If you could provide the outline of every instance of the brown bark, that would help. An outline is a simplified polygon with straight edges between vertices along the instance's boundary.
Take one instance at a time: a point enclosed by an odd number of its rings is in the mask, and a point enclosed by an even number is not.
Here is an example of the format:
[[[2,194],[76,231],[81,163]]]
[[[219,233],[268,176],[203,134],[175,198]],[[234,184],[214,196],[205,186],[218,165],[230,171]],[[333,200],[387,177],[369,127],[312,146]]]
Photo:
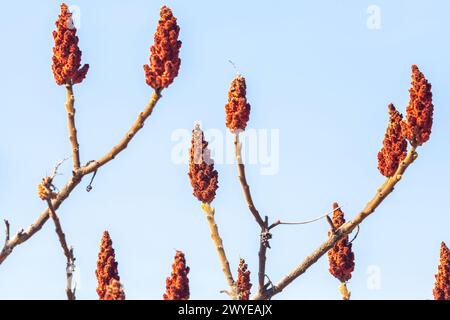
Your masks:
[[[206,203],[202,203],[201,208],[205,212],[208,223],[211,233],[211,237],[216,249],[219,256],[220,262],[222,266],[222,270],[226,278],[228,284],[230,288],[231,292],[228,292],[229,294],[234,300],[237,299],[236,285],[231,272],[229,262],[226,256],[222,240],[219,234],[218,228],[215,219],[214,214],[215,216],[215,210],[210,205]]]
[[[68,124],[69,138],[72,148],[73,171],[76,171],[80,166],[79,143],[78,144],[77,132],[75,124],[75,113],[76,111],[74,105],[75,100],[73,93],[73,88],[71,83],[67,83],[66,86],[67,97],[66,108],[68,120]]]
[[[74,266],[75,258],[73,254],[73,250],[67,245],[66,237],[64,233],[58,216],[52,205],[51,200],[47,200],[47,202],[51,218],[54,222],[55,226],[55,231],[57,235],[65,256],[67,260],[66,271],[66,293],[69,300],[76,300],[75,293],[76,289],[72,287],[72,278],[75,265]]]
[[[144,110],[139,115],[127,133],[118,144],[111,149],[111,150],[98,160],[92,162],[74,171],[72,175],[57,195],[56,198],[51,201],[54,210],[58,210],[59,206],[64,202],[71,193],[78,185],[84,176],[98,169],[113,159],[122,151],[126,148],[137,132],[143,127],[146,120],[152,113],[153,110],[161,96],[161,91],[155,90],[150,100]],[[40,230],[50,217],[50,211],[47,207],[39,216],[34,223],[31,224],[27,230],[20,230],[10,239],[5,243],[0,253],[0,266],[9,255],[10,255],[14,248],[29,239]]]
[[[280,292],[302,274],[315,263],[333,247],[335,243],[350,233],[370,215],[371,215],[387,196],[393,191],[395,186],[401,179],[408,166],[414,162],[417,157],[415,146],[412,146],[405,159],[400,164],[395,174],[386,180],[382,186],[378,189],[374,197],[368,202],[363,210],[353,219],[343,225],[313,252],[301,263],[272,287],[266,290],[262,293],[259,292],[252,298],[256,300],[262,300],[269,299]]]

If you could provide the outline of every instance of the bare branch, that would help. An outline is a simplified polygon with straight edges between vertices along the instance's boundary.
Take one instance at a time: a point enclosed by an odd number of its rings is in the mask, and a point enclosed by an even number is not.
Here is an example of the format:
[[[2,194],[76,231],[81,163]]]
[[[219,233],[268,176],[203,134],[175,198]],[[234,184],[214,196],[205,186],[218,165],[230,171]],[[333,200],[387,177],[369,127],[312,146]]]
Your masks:
[[[59,207],[79,184],[84,176],[96,170],[111,160],[123,150],[124,150],[134,136],[144,125],[145,120],[150,116],[161,95],[161,90],[155,90],[149,102],[145,108],[140,114],[124,138],[104,156],[98,160],[93,162],[75,171],[73,175],[69,179],[64,186],[58,193],[57,197],[51,201],[54,210],[58,210]],[[49,218],[50,212],[49,208],[46,208],[39,216],[34,223],[30,225],[26,231],[21,230],[17,233],[5,244],[0,253],[0,265],[10,255],[14,248],[29,239],[42,228]]]
[[[242,145],[239,141],[239,134],[240,133],[236,132],[234,141],[235,149],[235,157],[237,162],[238,174],[239,179],[242,187],[245,200],[250,210],[261,229],[265,228],[264,222],[261,217],[257,209],[255,208],[250,191],[250,188],[247,182],[245,172],[245,167],[242,161],[241,150]]]
[[[331,231],[333,233],[335,233],[336,229],[332,220],[328,215],[326,215],[326,219],[329,225],[330,225]]]
[[[309,220],[298,222],[283,222],[279,220],[276,221],[269,226],[269,230],[279,225],[302,225],[312,223],[320,220],[324,218],[325,218],[331,214],[335,213],[333,212],[335,211],[343,207],[344,206],[339,206],[331,211],[316,218]]]
[[[211,233],[211,237],[213,241],[219,256],[220,262],[222,266],[222,270],[226,278],[228,284],[230,288],[230,292],[226,293],[235,300],[237,299],[237,292],[236,285],[231,272],[229,263],[224,250],[223,242],[219,234],[218,228],[215,219],[214,214],[215,216],[215,210],[210,205],[206,203],[201,204],[202,209],[205,213]]]
[[[50,211],[50,215],[55,225],[55,230],[62,248],[67,260],[66,271],[66,293],[69,300],[75,300],[75,289],[72,289],[72,278],[75,266],[75,258],[73,253],[73,249],[68,246],[65,235],[62,229],[61,223],[51,202],[51,200],[47,200],[48,207]]]
[[[260,246],[258,254],[259,259],[258,282],[258,292],[264,293],[265,284],[265,280],[266,258],[267,248],[270,248],[269,241],[267,240],[269,240],[271,236],[269,232],[268,225],[268,218],[269,217],[265,216],[264,224],[265,228],[261,230],[260,241]]]
[[[351,293],[348,290],[347,286],[345,282],[341,282],[338,288],[338,289],[341,295],[343,300],[350,300]]]
[[[386,180],[384,184],[378,189],[374,197],[367,203],[365,207],[355,218],[344,224],[312,253],[305,258],[303,262],[296,267],[271,288],[267,290],[262,294],[258,293],[252,298],[256,300],[262,300],[269,299],[280,292],[302,274],[315,263],[342,238],[349,234],[370,215],[371,215],[387,196],[393,191],[396,184],[401,180],[402,176],[408,167],[414,162],[417,157],[416,149],[413,145],[405,158],[400,164],[395,174]]]
[[[78,144],[77,132],[75,124],[75,113],[76,111],[74,105],[75,100],[74,98],[72,84],[70,83],[65,84],[67,96],[66,107],[68,122],[69,139],[72,147],[72,151],[73,171],[77,171],[80,167],[79,142]]]
[[[10,237],[10,225],[8,220],[4,219],[5,227],[5,244],[9,241]]]
[[[58,171],[61,165],[67,160],[69,159],[67,158],[65,158],[61,160],[56,163],[51,175],[50,178],[52,180],[58,175]]]

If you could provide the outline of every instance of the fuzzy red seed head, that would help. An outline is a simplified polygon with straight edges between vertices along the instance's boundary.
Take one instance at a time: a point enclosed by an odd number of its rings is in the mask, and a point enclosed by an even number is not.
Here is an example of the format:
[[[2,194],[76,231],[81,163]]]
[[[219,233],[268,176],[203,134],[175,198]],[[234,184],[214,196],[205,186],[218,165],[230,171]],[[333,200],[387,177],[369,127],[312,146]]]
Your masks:
[[[120,281],[119,281],[115,279],[111,279],[111,280],[108,286],[107,286],[105,295],[104,300],[125,300],[125,293],[121,284]]]
[[[238,276],[236,284],[238,293],[239,300],[249,300],[251,292],[250,292],[252,285],[250,281],[250,271],[246,269],[248,268],[248,267],[244,259],[240,259],[240,261],[238,269]]]
[[[352,245],[349,241],[347,236],[338,241],[328,252],[329,266],[329,270],[332,275],[344,283],[350,279],[355,266],[354,259],[354,255],[352,251]],[[337,203],[334,203],[333,206],[334,211],[332,220],[335,228],[337,229],[342,226],[345,222],[344,214]],[[330,237],[333,231],[329,231],[329,235]]]
[[[189,267],[186,266],[186,262],[184,253],[177,250],[172,267],[172,271],[170,276],[166,280],[166,291],[163,295],[163,300],[188,300],[190,295],[189,286],[189,278],[188,280]]]
[[[433,293],[435,300],[450,300],[450,250],[443,241],[440,249],[440,262],[438,267],[438,271],[435,277],[436,281]]]
[[[177,19],[174,17],[170,8],[163,6],[160,11],[160,19],[154,37],[154,43],[150,49],[150,60],[149,64],[144,65],[144,69],[146,78],[146,83],[156,90],[160,90],[169,86],[178,74],[181,61],[179,57],[179,52],[182,42],[178,38],[180,29],[177,23]]]
[[[402,129],[404,137],[409,140],[413,146],[420,146],[428,140],[430,136],[432,127],[434,106],[433,107],[432,98],[431,85],[416,65],[412,65],[412,78],[411,87],[409,91],[410,95],[409,103],[406,110],[406,121],[402,121]]]
[[[406,158],[407,142],[402,133],[401,123],[403,118],[402,114],[397,111],[393,104],[389,104],[388,108],[389,112],[389,123],[384,137],[382,149],[378,152],[378,168],[381,174],[387,177],[393,176],[397,169],[401,161]]]
[[[98,294],[100,300],[104,300],[107,292],[107,288],[110,284],[112,280],[121,281],[118,272],[118,264],[115,259],[115,252],[112,246],[112,241],[108,232],[109,231],[104,231],[100,247],[100,251],[98,255],[96,274],[98,285],[96,290]]]
[[[250,113],[250,105],[247,101],[246,94],[246,85],[245,78],[239,75],[231,82],[231,86],[228,95],[228,102],[225,107],[226,115],[226,125],[233,133],[239,130],[243,131],[246,128]]]
[[[52,62],[52,69],[56,83],[59,85],[81,83],[88,71],[90,65],[86,64],[81,67],[81,59],[82,53],[78,46],[79,39],[76,35],[77,29],[76,29],[72,20],[72,13],[70,13],[67,5],[63,3],[61,6],[61,12],[56,23],[56,29],[53,33],[54,44]]]
[[[208,142],[205,141],[203,132],[198,125],[197,125],[192,132],[192,137],[190,153],[190,158],[189,171],[188,175],[193,189],[193,195],[200,201],[206,203],[210,203],[214,200],[218,186],[218,173],[214,168],[214,162],[210,156],[210,151],[208,148]]]

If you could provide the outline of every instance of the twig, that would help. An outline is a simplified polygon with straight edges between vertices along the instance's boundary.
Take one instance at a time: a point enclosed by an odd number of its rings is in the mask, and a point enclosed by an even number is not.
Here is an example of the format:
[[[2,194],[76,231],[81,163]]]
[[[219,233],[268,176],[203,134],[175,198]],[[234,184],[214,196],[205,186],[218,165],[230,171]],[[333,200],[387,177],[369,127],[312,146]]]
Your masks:
[[[60,191],[55,199],[51,201],[54,210],[58,210],[59,206],[64,202],[71,193],[78,185],[84,176],[100,168],[111,160],[127,147],[128,144],[139,130],[143,127],[145,121],[151,114],[161,96],[161,90],[155,90],[149,102],[145,108],[140,114],[124,138],[106,154],[101,158],[77,170],[69,179]],[[22,230],[18,232],[5,244],[0,253],[0,265],[10,255],[14,248],[29,239],[42,228],[49,218],[50,212],[47,207],[39,216],[34,223],[32,223],[26,231]]]
[[[78,144],[77,132],[75,124],[75,113],[76,111],[74,106],[75,98],[74,100],[73,89],[72,84],[69,82],[65,85],[66,89],[67,97],[66,108],[68,120],[69,139],[71,143],[72,149],[73,172],[76,172],[80,167],[79,142]]]
[[[353,238],[348,242],[351,243],[356,239],[359,234],[360,230],[360,225],[357,225],[357,229],[356,233]]]
[[[72,289],[72,279],[75,266],[74,261],[75,263],[75,258],[73,254],[73,249],[68,246],[65,235],[62,229],[62,226],[50,199],[47,200],[48,207],[50,211],[50,215],[55,225],[55,230],[62,248],[67,260],[66,271],[66,293],[69,300],[75,300],[75,289],[76,288]]]
[[[240,73],[236,65],[232,60],[228,60],[228,62],[232,65],[236,72],[236,75],[239,76],[240,74]]]
[[[8,220],[4,219],[5,227],[5,244],[9,241],[10,237],[10,225]]]
[[[92,184],[95,177],[97,173],[97,170],[95,170],[87,187],[86,186],[86,191],[89,192],[92,190]]]
[[[279,225],[302,225],[312,223],[320,220],[334,213],[334,211],[335,211],[343,207],[344,206],[339,206],[332,211],[322,215],[316,218],[299,222],[283,222],[279,220],[276,221],[269,226],[269,230]]]
[[[378,189],[374,197],[367,203],[365,207],[355,218],[344,224],[332,235],[313,252],[308,256],[296,267],[271,288],[263,292],[263,294],[257,293],[252,299],[261,300],[269,299],[280,292],[302,274],[317,261],[342,238],[349,234],[370,215],[371,215],[387,196],[393,191],[396,184],[401,180],[402,176],[408,167],[414,162],[417,157],[416,148],[412,146],[406,157],[400,164],[395,174],[386,180],[382,187]]]
[[[265,228],[261,231],[260,246],[258,254],[259,259],[258,282],[258,291],[259,291],[263,292],[265,284],[266,255],[267,249],[269,247],[270,247],[268,240],[270,239],[270,232],[269,234],[268,223],[268,218],[266,215],[265,218],[264,222]]]
[[[330,225],[331,231],[333,233],[337,232],[336,231],[336,229],[332,220],[328,215],[326,215],[326,219],[329,225]]]
[[[338,289],[341,295],[343,300],[350,300],[351,293],[348,290],[347,286],[345,282],[343,282],[339,285]]]
[[[255,208],[250,191],[250,188],[247,182],[245,172],[245,167],[242,161],[241,150],[242,145],[239,141],[239,134],[240,133],[236,132],[234,141],[235,149],[235,157],[237,162],[238,174],[239,179],[242,187],[245,200],[250,210],[261,229],[265,228],[264,222],[261,217],[257,209]]]
[[[236,132],[234,141],[235,149],[235,156],[237,164],[238,173],[238,177],[243,191],[244,198],[252,215],[253,215],[261,230],[260,235],[260,246],[258,254],[259,258],[258,283],[258,292],[263,294],[264,290],[264,282],[266,262],[266,258],[267,248],[270,248],[269,241],[271,237],[268,219],[266,215],[264,222],[261,217],[261,216],[255,206],[251,195],[250,188],[247,182],[245,172],[245,166],[242,161],[242,146],[239,140],[239,132]]]
[[[213,241],[219,256],[220,262],[222,266],[222,270],[226,278],[228,284],[230,288],[231,292],[223,291],[230,295],[233,300],[237,300],[237,292],[236,285],[231,272],[229,263],[225,253],[222,240],[219,234],[218,228],[214,218],[215,210],[210,205],[206,203],[201,204],[202,209],[205,213],[211,233],[211,237]]]
[[[67,158],[65,158],[57,162],[52,172],[52,176],[51,174],[50,178],[52,180],[58,175],[58,171],[61,165],[67,160],[69,159]]]
[[[269,286],[273,286],[273,283],[268,275],[266,273],[265,278],[267,278],[268,281],[264,286],[265,291]]]

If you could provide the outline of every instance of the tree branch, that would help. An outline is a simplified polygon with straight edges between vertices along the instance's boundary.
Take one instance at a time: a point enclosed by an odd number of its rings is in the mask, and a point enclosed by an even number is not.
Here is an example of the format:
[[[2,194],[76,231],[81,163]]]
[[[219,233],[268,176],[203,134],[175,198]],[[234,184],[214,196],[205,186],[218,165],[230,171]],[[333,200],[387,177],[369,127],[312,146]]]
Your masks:
[[[10,237],[10,225],[8,220],[4,219],[5,227],[5,244],[9,241]]]
[[[73,89],[72,85],[70,82],[65,85],[66,89],[67,97],[66,108],[68,120],[68,124],[69,138],[72,148],[72,154],[73,168],[74,172],[80,168],[79,144],[78,142],[76,126],[75,125],[75,113],[76,111],[74,106],[75,98],[74,100]]]
[[[280,225],[302,225],[312,223],[320,220],[324,218],[330,219],[329,215],[334,213],[334,211],[335,211],[343,207],[344,206],[339,206],[332,211],[315,218],[309,220],[297,222],[286,222],[279,220],[276,221],[269,226],[269,230],[270,230]],[[330,221],[327,222],[330,223]]]
[[[239,141],[239,132],[236,132],[234,141],[235,149],[235,156],[237,163],[238,175],[243,191],[244,197],[249,209],[250,210],[261,229],[265,228],[264,222],[261,216],[258,211],[255,207],[253,201],[250,191],[250,188],[247,182],[245,172],[245,166],[242,161],[241,148],[243,147]]]
[[[62,248],[67,260],[66,271],[66,293],[69,300],[75,300],[75,294],[76,288],[72,288],[72,279],[75,266],[75,258],[73,253],[73,249],[68,246],[65,235],[62,229],[61,223],[51,202],[51,200],[47,200],[47,202],[51,217],[54,222],[55,226],[55,230]]]
[[[263,293],[265,286],[265,278],[266,260],[266,256],[267,248],[270,248],[269,243],[270,235],[268,227],[268,218],[269,217],[265,216],[264,224],[264,228],[261,232],[260,239],[260,246],[258,254],[259,259],[258,278],[258,292]]]
[[[344,224],[312,253],[304,259],[305,260],[296,267],[271,288],[266,290],[261,295],[259,292],[252,298],[256,300],[262,300],[269,299],[280,292],[302,274],[311,266],[330,250],[335,244],[338,241],[350,233],[370,215],[371,215],[387,196],[393,191],[396,184],[401,180],[402,176],[406,170],[417,158],[416,147],[412,146],[405,159],[400,164],[395,174],[386,180],[384,184],[378,189],[374,197],[368,202],[363,210],[352,220]]]
[[[72,175],[58,194],[56,198],[51,201],[54,210],[58,210],[59,207],[64,201],[78,185],[84,176],[96,170],[110,161],[123,150],[125,149],[134,136],[144,125],[145,120],[150,116],[161,96],[161,90],[155,90],[150,100],[144,110],[140,114],[124,138],[106,154],[101,158],[89,164],[74,171]],[[4,245],[0,253],[0,266],[9,255],[10,255],[14,248],[29,239],[42,228],[49,218],[50,212],[49,208],[46,208],[39,216],[34,223],[30,225],[26,231],[22,230],[18,232],[8,241]]]
[[[228,284],[231,290],[229,294],[233,300],[237,300],[237,292],[236,285],[231,272],[229,263],[225,253],[223,243],[221,238],[219,234],[217,225],[215,221],[215,210],[210,205],[206,203],[201,204],[202,209],[205,213],[211,233],[211,237],[213,241],[219,256],[220,262],[222,266],[222,270],[226,278]]]

